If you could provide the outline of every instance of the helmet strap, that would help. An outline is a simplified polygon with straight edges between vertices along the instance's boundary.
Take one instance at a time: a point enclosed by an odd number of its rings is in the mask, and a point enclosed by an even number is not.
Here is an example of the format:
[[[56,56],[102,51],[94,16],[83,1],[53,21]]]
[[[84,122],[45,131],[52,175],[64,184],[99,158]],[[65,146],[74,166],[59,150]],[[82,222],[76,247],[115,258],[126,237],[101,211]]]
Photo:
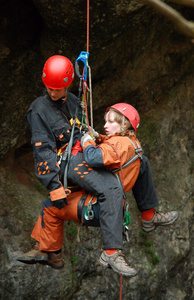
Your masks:
[[[66,102],[67,98],[67,87],[65,90],[65,96],[61,98],[63,102],[62,103],[62,104]]]

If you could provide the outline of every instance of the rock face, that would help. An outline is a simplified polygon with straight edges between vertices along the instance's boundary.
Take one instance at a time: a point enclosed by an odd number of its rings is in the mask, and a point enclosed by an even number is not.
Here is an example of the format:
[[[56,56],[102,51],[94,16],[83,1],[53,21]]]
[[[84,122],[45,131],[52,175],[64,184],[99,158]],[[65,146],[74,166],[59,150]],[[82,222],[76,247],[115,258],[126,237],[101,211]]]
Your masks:
[[[194,46],[190,40],[174,30],[173,26],[157,13],[135,1],[93,1],[90,5],[90,53],[89,62],[92,69],[94,120],[95,129],[103,131],[103,115],[106,107],[117,102],[127,102],[135,106],[140,113],[141,121],[138,137],[142,143],[145,155],[149,156],[161,211],[175,210],[179,211],[179,217],[174,225],[164,228],[159,228],[154,232],[146,235],[142,232],[137,209],[132,194],[128,193],[128,199],[132,221],[130,225],[130,243],[125,243],[124,251],[130,262],[138,271],[138,276],[132,279],[123,278],[123,299],[147,300],[146,299],[162,300],[166,299],[189,300],[193,298],[193,261],[192,223],[193,217],[193,131],[194,69],[193,50]],[[99,228],[90,228],[90,240],[86,243],[78,243],[76,237],[76,228],[74,222],[66,222],[64,228],[64,246],[65,268],[59,271],[40,265],[25,265],[16,261],[17,257],[30,249],[33,244],[30,234],[41,209],[41,203],[48,194],[34,177],[32,150],[30,144],[30,134],[26,126],[25,117],[28,106],[44,89],[41,79],[42,66],[48,57],[55,54],[62,54],[68,57],[74,62],[81,51],[86,51],[86,1],[63,1],[39,0],[29,1],[21,0],[17,1],[3,0],[0,5],[1,24],[0,29],[1,34],[0,61],[1,68],[0,79],[1,94],[0,103],[1,114],[0,125],[1,142],[0,147],[0,206],[0,299],[12,300],[33,299],[72,299],[76,300],[89,299],[118,299],[120,291],[120,276],[109,269],[105,270],[97,263],[101,250],[101,237]],[[79,81],[76,77],[70,91],[77,93]],[[87,238],[84,226],[81,231],[81,241]],[[192,9],[183,9],[183,13],[191,16]]]

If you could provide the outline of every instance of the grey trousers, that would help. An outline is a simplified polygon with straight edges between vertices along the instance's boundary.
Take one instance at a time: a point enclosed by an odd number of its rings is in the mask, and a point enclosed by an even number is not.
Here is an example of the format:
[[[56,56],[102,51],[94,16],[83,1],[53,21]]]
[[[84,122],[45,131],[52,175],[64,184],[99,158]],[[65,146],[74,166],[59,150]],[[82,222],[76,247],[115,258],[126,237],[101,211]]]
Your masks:
[[[84,189],[89,192],[98,197],[100,208],[99,219],[102,235],[103,249],[122,249],[123,247],[122,229],[123,217],[123,193],[120,184],[111,172],[105,169],[99,169],[91,168],[86,164],[84,160],[83,153],[79,152],[76,156],[72,155],[69,163],[68,172],[68,180]]]

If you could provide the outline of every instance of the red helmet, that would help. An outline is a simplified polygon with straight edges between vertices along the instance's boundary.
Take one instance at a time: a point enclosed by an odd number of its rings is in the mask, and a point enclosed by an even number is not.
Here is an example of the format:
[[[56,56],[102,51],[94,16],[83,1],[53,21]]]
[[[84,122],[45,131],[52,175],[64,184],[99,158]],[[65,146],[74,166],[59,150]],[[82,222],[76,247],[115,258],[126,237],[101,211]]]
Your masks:
[[[126,117],[130,122],[135,131],[137,131],[138,128],[140,123],[140,117],[136,109],[132,106],[126,103],[118,103],[112,106],[107,108],[106,111],[108,112],[110,108],[112,108],[116,110]]]
[[[47,60],[44,66],[42,76],[43,83],[49,88],[54,89],[62,89],[67,87],[70,85],[74,78],[74,70],[73,65],[69,59],[63,56],[59,55],[54,55]]]

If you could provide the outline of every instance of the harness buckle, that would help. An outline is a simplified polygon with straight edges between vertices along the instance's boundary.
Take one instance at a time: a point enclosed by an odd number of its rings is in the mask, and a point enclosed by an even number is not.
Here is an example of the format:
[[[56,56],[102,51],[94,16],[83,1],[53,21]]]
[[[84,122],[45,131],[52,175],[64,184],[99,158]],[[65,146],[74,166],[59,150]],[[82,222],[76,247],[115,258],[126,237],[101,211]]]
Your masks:
[[[82,125],[78,118],[76,117],[75,119],[73,118],[70,119],[69,122],[72,128],[75,121],[75,123],[76,128],[78,128],[79,129],[81,125],[82,127]]]
[[[125,211],[124,222],[123,220],[123,225],[128,231],[128,226],[126,225],[129,225],[131,223],[130,214],[128,211]]]
[[[143,160],[141,159],[143,159],[141,154],[143,154],[143,149],[141,148],[136,148],[135,151],[136,154],[141,161]]]

